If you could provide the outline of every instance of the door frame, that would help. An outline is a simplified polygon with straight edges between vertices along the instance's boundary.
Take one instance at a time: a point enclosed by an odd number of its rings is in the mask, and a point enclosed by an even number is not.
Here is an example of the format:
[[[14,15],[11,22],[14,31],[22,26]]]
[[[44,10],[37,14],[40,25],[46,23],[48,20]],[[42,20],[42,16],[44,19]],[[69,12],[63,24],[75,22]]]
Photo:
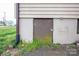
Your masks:
[[[35,30],[34,25],[34,20],[37,19],[48,19],[52,20],[52,28],[55,29],[53,27],[54,23],[53,22],[53,18],[33,18],[33,41],[34,39],[34,28]],[[52,40],[51,40],[53,44],[53,30],[51,36],[52,36]]]

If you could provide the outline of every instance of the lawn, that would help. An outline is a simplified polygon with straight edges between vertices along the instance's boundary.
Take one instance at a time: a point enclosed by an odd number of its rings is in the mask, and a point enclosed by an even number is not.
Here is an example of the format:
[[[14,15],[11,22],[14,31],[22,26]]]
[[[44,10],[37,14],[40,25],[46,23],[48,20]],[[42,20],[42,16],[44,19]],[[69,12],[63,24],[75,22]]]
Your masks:
[[[16,31],[15,26],[0,26],[0,55],[5,51],[7,50],[10,45],[14,44],[14,43],[16,36]]]

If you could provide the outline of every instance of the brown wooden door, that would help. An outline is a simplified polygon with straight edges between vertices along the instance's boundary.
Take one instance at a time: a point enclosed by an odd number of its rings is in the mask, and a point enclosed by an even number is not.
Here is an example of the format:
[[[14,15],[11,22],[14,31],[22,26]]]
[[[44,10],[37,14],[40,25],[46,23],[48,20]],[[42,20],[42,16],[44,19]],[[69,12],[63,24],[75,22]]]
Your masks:
[[[53,19],[51,18],[34,18],[34,26],[33,24],[34,28],[33,26],[34,30],[33,28],[34,34],[33,33],[34,37],[33,35],[34,39],[46,40],[44,41],[48,40],[47,41],[51,40],[52,43],[53,38],[52,40],[53,34],[52,36],[53,32],[52,29],[53,31]]]

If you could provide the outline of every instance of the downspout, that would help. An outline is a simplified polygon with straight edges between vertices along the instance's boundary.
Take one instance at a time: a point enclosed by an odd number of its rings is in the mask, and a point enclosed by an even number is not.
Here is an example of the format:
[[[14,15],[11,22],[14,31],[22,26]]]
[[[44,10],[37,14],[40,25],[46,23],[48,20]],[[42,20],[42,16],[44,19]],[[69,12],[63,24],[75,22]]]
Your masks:
[[[19,28],[19,3],[16,3],[16,39],[15,43],[13,47],[15,48],[20,41],[20,37]]]

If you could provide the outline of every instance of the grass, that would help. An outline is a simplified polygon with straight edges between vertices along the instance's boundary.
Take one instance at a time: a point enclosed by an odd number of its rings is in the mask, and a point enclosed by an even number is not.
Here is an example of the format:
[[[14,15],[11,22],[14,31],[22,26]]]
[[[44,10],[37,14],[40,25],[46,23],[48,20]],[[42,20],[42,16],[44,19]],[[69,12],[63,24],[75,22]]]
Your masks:
[[[69,48],[76,48],[76,45],[72,43],[73,44],[69,44]]]
[[[32,43],[28,43],[23,40],[21,41],[17,47],[20,51],[21,56],[22,55],[27,53],[30,52],[34,51],[39,48],[44,46],[52,48],[52,47],[55,48],[60,48],[61,45],[59,44],[54,44],[50,42],[50,41],[49,39],[47,43],[47,40],[45,41],[38,39],[34,39]]]
[[[22,40],[17,47],[19,49],[20,49],[21,56],[22,55],[25,53],[33,51],[41,47],[42,46],[42,42],[38,40],[35,40],[31,43],[26,43],[26,42]]]
[[[56,48],[60,48],[60,44],[52,44],[51,40],[48,39],[51,39],[50,36],[47,35],[44,39],[46,40],[37,39],[33,39],[33,42],[32,43],[28,43],[23,40],[21,40],[19,44],[18,44],[16,48],[20,51],[16,54],[21,55],[22,55],[28,52],[34,51],[39,48],[43,46],[51,47]],[[0,55],[4,52],[3,56],[4,55],[11,55],[11,51],[7,52],[6,51],[11,44],[12,46],[15,42],[15,37],[16,39],[15,35],[16,37],[16,31],[15,27],[11,27],[5,26],[7,27],[2,26],[4,27],[0,27]]]
[[[13,41],[15,41],[16,31],[15,27],[3,26],[4,27],[0,26],[0,55],[5,51],[7,51],[5,50],[9,47],[8,46],[13,44]]]

